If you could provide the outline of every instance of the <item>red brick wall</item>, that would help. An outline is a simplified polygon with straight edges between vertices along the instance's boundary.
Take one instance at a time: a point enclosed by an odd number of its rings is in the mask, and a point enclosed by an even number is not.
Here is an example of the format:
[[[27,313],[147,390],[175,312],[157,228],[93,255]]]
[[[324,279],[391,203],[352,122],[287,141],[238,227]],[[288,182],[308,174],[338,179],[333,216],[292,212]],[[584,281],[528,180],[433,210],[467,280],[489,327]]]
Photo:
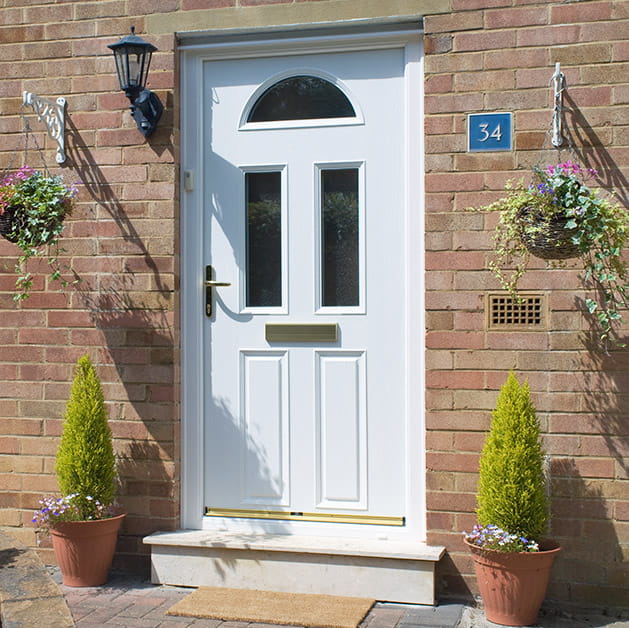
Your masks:
[[[53,100],[60,96],[67,98],[66,161],[60,169],[55,162],[55,147],[30,107],[23,110],[52,172],[62,173],[68,182],[81,181],[80,195],[65,230],[63,259],[81,281],[61,293],[45,281],[45,264],[40,266],[30,298],[18,304],[12,298],[17,247],[4,240],[0,240],[0,524],[29,544],[33,544],[32,512],[44,492],[55,492],[54,458],[76,358],[88,352],[103,382],[121,471],[120,505],[128,512],[120,545],[119,565],[138,564],[137,555],[147,555],[140,538],[153,530],[177,528],[179,490],[177,460],[178,412],[175,400],[178,335],[176,326],[177,206],[177,135],[175,124],[173,35],[146,35],[160,50],[153,59],[149,84],[166,106],[159,128],[147,142],[138,131],[128,109],[128,101],[118,87],[111,52],[106,46],[128,33],[131,25],[144,35],[144,14],[152,4],[165,8],[166,4],[124,1],[59,2],[7,0],[0,9],[0,169],[27,163],[41,168],[41,158],[31,140],[25,162],[20,111],[23,89]]]
[[[451,13],[426,17],[426,238],[428,510],[429,542],[446,544],[449,553],[438,573],[441,595],[468,595],[476,590],[470,561],[462,546],[460,531],[473,525],[478,456],[498,390],[510,368],[529,378],[552,459],[554,514],[552,533],[565,548],[554,573],[550,596],[561,601],[626,606],[629,511],[628,466],[629,353],[625,350],[602,355],[583,345],[588,326],[574,304],[578,286],[574,272],[544,270],[543,263],[527,276],[525,288],[550,290],[550,330],[541,332],[488,332],[485,328],[484,293],[498,287],[487,267],[494,219],[463,209],[498,197],[507,179],[524,173],[542,158],[555,159],[553,149],[540,154],[551,119],[550,77],[558,60],[567,78],[567,124],[582,161],[605,172],[602,183],[617,190],[622,201],[629,196],[629,84],[628,3],[619,1],[451,0]],[[147,555],[139,539],[151,531],[177,528],[179,501],[177,374],[178,103],[173,34],[146,32],[145,18],[150,13],[268,4],[265,0],[164,0],[92,0],[84,1],[4,0],[0,9],[0,170],[6,167],[14,150],[21,166],[21,91],[68,99],[67,162],[58,170],[52,145],[29,109],[25,112],[53,170],[84,183],[64,240],[65,258],[81,280],[77,286],[59,294],[38,275],[31,299],[19,304],[11,300],[16,247],[0,240],[0,524],[29,544],[34,542],[31,515],[42,492],[55,492],[54,457],[75,359],[88,351],[102,377],[121,463],[121,504],[128,513],[121,540],[119,565],[137,565],[137,557]],[[157,47],[149,82],[167,108],[156,133],[146,142],[136,129],[114,75],[108,46],[133,26]],[[515,151],[474,155],[466,152],[466,113],[477,111],[513,111],[515,120]],[[37,152],[29,151],[28,161],[39,166]]]
[[[499,198],[506,180],[526,175],[532,165],[571,158],[601,171],[599,185],[616,190],[624,204],[629,197],[629,85],[628,2],[539,2],[528,0],[451,0],[452,13],[426,17],[426,140],[427,388],[429,541],[445,544],[451,552],[441,571],[442,591],[456,595],[475,591],[473,578],[461,579],[473,569],[458,532],[473,526],[478,457],[498,390],[510,369],[529,380],[542,425],[547,452],[551,455],[553,512],[552,535],[565,548],[555,568],[549,597],[582,604],[627,605],[629,536],[629,463],[629,352],[625,349],[606,353],[587,350],[588,324],[574,303],[580,293],[573,262],[564,270],[546,270],[543,261],[524,277],[523,288],[549,291],[549,331],[486,331],[483,294],[500,287],[487,267],[495,216],[463,211]],[[481,111],[513,111],[515,151],[500,153],[466,153],[466,113]],[[566,75],[565,120],[576,155],[553,149],[546,135],[552,119],[552,92],[549,83],[557,61]]]

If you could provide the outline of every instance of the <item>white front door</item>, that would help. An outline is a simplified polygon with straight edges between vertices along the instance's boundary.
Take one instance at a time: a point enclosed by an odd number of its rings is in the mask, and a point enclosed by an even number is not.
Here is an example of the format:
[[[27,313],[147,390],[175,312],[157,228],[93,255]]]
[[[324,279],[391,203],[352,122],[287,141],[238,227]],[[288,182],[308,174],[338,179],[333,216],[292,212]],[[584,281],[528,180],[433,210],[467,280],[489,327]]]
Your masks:
[[[420,436],[417,400],[421,383],[415,355],[420,353],[421,316],[413,320],[411,288],[419,290],[411,247],[420,245],[421,234],[408,238],[418,206],[410,207],[409,177],[421,178],[409,170],[408,48],[400,45],[383,49],[263,55],[252,58],[206,58],[196,63],[201,86],[191,110],[199,114],[198,165],[185,176],[197,181],[187,186],[200,202],[201,266],[194,271],[205,303],[198,341],[202,416],[200,429],[204,526],[306,533],[394,536],[409,528],[409,516],[418,509],[408,501],[415,491],[411,469],[416,469]]]

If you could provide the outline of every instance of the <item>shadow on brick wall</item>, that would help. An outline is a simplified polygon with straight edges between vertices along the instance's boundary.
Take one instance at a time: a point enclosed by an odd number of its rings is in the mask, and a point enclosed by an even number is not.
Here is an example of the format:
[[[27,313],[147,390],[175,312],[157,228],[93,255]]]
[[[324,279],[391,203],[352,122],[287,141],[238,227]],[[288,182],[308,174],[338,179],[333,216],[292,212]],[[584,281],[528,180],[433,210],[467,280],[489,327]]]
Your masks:
[[[629,480],[629,352],[621,347],[607,353],[594,350],[590,352],[588,371],[584,373],[585,383],[585,391],[583,395],[583,406],[592,420],[592,434],[582,437],[588,441],[584,453],[591,456],[600,456],[613,457],[618,471],[615,476],[622,480]]]
[[[625,206],[629,205],[629,181],[622,172],[611,153],[606,148],[612,141],[606,142],[600,138],[585,116],[570,95],[569,90],[565,90],[564,94],[567,123],[563,134],[574,149],[575,155],[582,165],[597,170],[596,183],[606,190],[614,192],[618,200]]]
[[[574,391],[581,399],[580,414],[576,415],[574,434],[580,435],[579,457],[553,459],[552,470],[553,519],[551,536],[561,543],[563,550],[555,565],[548,598],[572,601],[576,606],[626,607],[629,567],[623,561],[623,546],[626,553],[626,540],[620,540],[618,535],[626,515],[622,515],[619,510],[626,502],[626,481],[629,476],[629,351],[610,342],[607,347],[602,346],[594,325],[594,318],[589,315],[583,298],[578,295],[575,299],[578,310],[584,314],[589,329],[581,335],[585,352],[574,360],[580,360],[576,375],[583,380]],[[620,155],[610,148],[612,127],[625,124],[622,120],[597,121],[595,127],[571,97],[569,88],[564,91],[563,146],[542,152],[547,164],[571,160],[598,171],[592,185],[614,193],[616,199],[626,207],[629,203],[629,181],[616,160]],[[621,330],[614,339],[620,343],[629,343],[626,330]]]
[[[173,414],[175,371],[174,366],[174,335],[168,312],[161,310],[153,310],[143,305],[141,298],[132,298],[124,288],[125,280],[123,275],[119,278],[120,288],[111,287],[99,292],[88,292],[77,289],[81,304],[85,307],[96,328],[102,332],[106,346],[101,349],[101,362],[114,365],[120,382],[125,389],[126,395],[113,389],[109,401],[129,402],[133,409],[121,414],[120,418],[132,422],[141,421],[153,440],[167,448],[168,454],[175,455],[171,450],[172,433],[163,433],[164,421],[172,426]],[[117,435],[121,438],[136,438],[137,434],[130,433]]]
[[[177,428],[174,394],[174,336],[165,311],[150,311],[132,300],[124,289],[111,288],[99,293],[82,292],[80,288],[76,291],[95,326],[104,336],[106,346],[99,350],[100,362],[114,365],[120,383],[102,381],[105,395],[110,403],[110,422],[115,440],[119,477],[119,503],[127,514],[120,537],[115,566],[129,571],[144,572],[148,564],[148,548],[142,544],[142,537],[155,531],[175,529],[178,516],[176,499],[178,487],[175,475],[175,432]]]
[[[436,566],[437,598],[440,602],[450,601],[471,604],[475,604],[475,598],[474,594],[466,582],[463,572],[473,574],[473,566],[471,556],[465,554],[455,562],[449,552],[446,552],[443,557]]]
[[[562,120],[562,135],[563,141],[560,147],[552,147],[550,141],[552,128],[548,129],[545,139],[539,151],[521,155],[523,162],[542,167],[546,164],[558,163],[570,160],[578,163],[587,168],[596,170],[598,174],[590,181],[594,187],[600,187],[609,192],[613,191],[618,201],[625,206],[629,206],[629,181],[617,163],[612,152],[608,151],[608,146],[613,146],[611,136],[607,139],[600,136],[570,94],[568,87],[564,92],[564,102]],[[614,123],[609,121],[600,122],[600,128],[610,133]],[[624,121],[617,121],[617,125],[625,125]]]
[[[120,485],[119,490],[120,502],[127,515],[124,522],[123,533],[119,538],[114,567],[123,571],[145,572],[148,567],[150,559],[150,548],[141,541],[143,537],[158,530],[173,529],[177,526],[165,524],[160,516],[173,518],[174,503],[177,496],[177,485],[174,478],[172,464],[169,472],[164,460],[164,452],[156,443],[134,440],[126,446],[124,451],[119,453],[117,463]]]
[[[77,172],[85,189],[96,204],[108,213],[119,229],[119,237],[130,245],[129,255],[141,255],[144,259],[147,268],[152,274],[157,290],[167,292],[162,280],[158,266],[140,235],[127,215],[120,201],[114,193],[111,184],[106,178],[93,155],[69,117],[66,121],[67,131],[67,143],[66,152],[69,166]],[[147,183],[138,183],[138,185],[147,185]],[[125,168],[122,164],[117,168]]]
[[[588,449],[583,453],[594,456],[612,456],[625,478],[629,477],[629,353],[622,345],[629,343],[626,330],[614,331],[612,341],[602,345],[596,330],[596,313],[589,314],[583,297],[576,296],[577,306],[587,321],[589,328],[583,335],[584,346],[588,350],[587,363],[584,369],[585,384],[583,398],[584,408],[592,418],[593,431],[589,439],[592,450]],[[606,143],[596,132],[567,91],[565,97],[567,105],[568,123],[567,131],[570,144],[575,147],[576,158],[587,167],[597,169],[596,184],[609,192],[613,192],[618,201],[625,206],[629,205],[629,182],[616,162],[613,155],[606,147]],[[597,438],[600,444],[597,449]]]
[[[562,551],[553,569],[548,598],[566,600],[580,607],[622,607],[627,605],[626,592],[626,583],[629,576],[629,565],[623,562],[623,551],[612,521],[614,502],[608,493],[611,483],[606,480],[585,478],[581,476],[573,459],[554,459],[552,466],[552,504],[551,537],[562,545]]]
[[[609,193],[613,193],[616,200],[626,207],[629,207],[629,181],[607,147],[612,144],[611,139],[606,140],[599,136],[566,88],[564,92],[564,119],[563,129],[564,143],[553,157],[560,161],[571,159],[598,173],[593,180],[593,187],[599,187]],[[591,352],[600,351],[601,343],[595,335],[596,325],[595,315],[589,314],[583,297],[575,297],[577,307],[584,315],[591,331],[585,335],[584,344]],[[613,331],[612,334],[616,343],[626,344],[628,340],[626,332]],[[590,290],[598,290],[598,287],[590,282],[589,286]],[[605,126],[605,130],[611,133],[611,126]],[[608,345],[613,348],[613,342]]]
[[[67,153],[69,166],[77,172],[85,189],[93,201],[93,206],[87,205],[85,220],[96,220],[99,214],[114,222],[117,229],[101,237],[108,242],[94,253],[105,261],[100,267],[98,260],[85,276],[76,275],[75,306],[87,312],[95,328],[101,332],[103,341],[99,349],[99,363],[113,365],[117,373],[102,378],[105,397],[110,403],[111,425],[118,457],[120,482],[119,503],[127,514],[120,537],[115,565],[128,570],[145,570],[148,563],[148,550],[142,543],[142,537],[156,530],[174,529],[178,520],[177,503],[178,487],[175,474],[175,431],[177,427],[175,405],[175,343],[172,312],[173,288],[164,278],[159,265],[149,250],[146,239],[136,228],[102,169],[72,121],[67,119]],[[123,272],[111,272],[107,257],[125,258]],[[172,150],[171,146],[151,146],[148,150],[158,151]],[[87,344],[95,344],[88,336]],[[138,143],[144,142],[138,134]]]

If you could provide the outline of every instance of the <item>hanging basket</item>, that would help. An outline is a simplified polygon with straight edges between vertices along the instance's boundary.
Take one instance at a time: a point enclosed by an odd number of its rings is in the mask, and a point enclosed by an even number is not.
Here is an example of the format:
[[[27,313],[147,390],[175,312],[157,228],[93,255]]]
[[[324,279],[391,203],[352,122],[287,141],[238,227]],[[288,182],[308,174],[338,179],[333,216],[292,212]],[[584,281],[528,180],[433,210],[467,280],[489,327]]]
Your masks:
[[[40,208],[42,203],[40,198],[36,198],[31,206],[28,200],[24,203],[14,200],[18,204],[4,206],[4,210],[0,215],[0,235],[12,243],[18,243],[21,239],[30,247],[35,248],[48,244],[59,235],[58,224],[64,220],[70,206],[63,208],[61,213],[57,210],[57,216],[53,219],[41,214]],[[24,125],[24,166],[19,170],[17,179],[25,180],[24,169],[28,169],[27,178],[38,173],[47,181],[59,179],[59,185],[62,185],[61,176],[51,176],[43,152],[31,130],[30,126],[22,111],[24,103],[20,112]],[[31,136],[42,163],[43,168],[38,170],[27,165],[28,161],[29,138]],[[14,171],[13,164],[17,151],[13,151],[7,168],[0,175],[0,185],[5,185],[10,188],[15,184],[9,175]],[[58,201],[68,197],[68,194],[57,194]]]
[[[13,243],[18,243],[20,232],[27,223],[26,211],[23,206],[7,206],[4,211],[0,216],[0,235]],[[58,219],[52,219],[48,221],[42,221],[37,230],[33,231],[30,237],[30,246],[37,247],[48,244],[55,236],[55,227],[59,221]]]
[[[570,229],[565,226],[570,219],[565,213],[559,212],[549,217],[544,215],[536,206],[524,206],[518,212],[518,218],[520,222],[520,239],[529,252],[536,257],[547,260],[558,260],[578,257],[582,254],[579,245],[573,242],[574,229]]]
[[[0,235],[13,243],[17,242],[18,238],[14,230],[19,212],[15,207],[8,206],[0,216]]]

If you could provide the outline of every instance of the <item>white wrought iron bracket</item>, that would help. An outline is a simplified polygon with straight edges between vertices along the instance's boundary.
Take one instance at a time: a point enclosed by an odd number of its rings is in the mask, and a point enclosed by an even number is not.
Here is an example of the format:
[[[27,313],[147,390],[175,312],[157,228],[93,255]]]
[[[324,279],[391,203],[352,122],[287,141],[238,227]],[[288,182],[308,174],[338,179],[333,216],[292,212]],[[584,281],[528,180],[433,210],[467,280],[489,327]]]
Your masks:
[[[37,114],[39,121],[43,121],[47,128],[48,134],[57,144],[56,163],[63,164],[66,158],[65,151],[65,141],[64,137],[65,129],[65,113],[66,99],[62,97],[57,98],[55,103],[30,92],[23,91],[23,105],[32,107],[33,111]]]
[[[551,78],[550,82],[553,83],[554,95],[554,100],[552,124],[552,137],[551,141],[553,146],[557,147],[561,146],[563,142],[562,131],[562,122],[563,92],[565,88],[565,76],[560,69],[560,63],[555,63],[555,72]]]

